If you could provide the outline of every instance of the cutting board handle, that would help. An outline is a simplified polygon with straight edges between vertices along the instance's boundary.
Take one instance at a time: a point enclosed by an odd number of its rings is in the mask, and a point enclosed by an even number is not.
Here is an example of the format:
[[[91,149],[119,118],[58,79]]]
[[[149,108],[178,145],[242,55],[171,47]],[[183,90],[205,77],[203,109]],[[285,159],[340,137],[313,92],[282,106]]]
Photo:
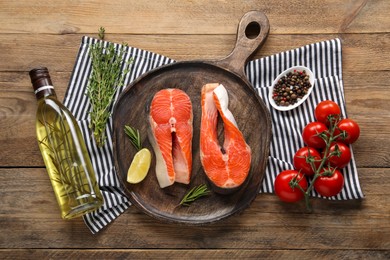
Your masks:
[[[216,61],[215,64],[237,74],[241,77],[246,80],[245,73],[245,66],[249,59],[264,43],[268,35],[270,27],[268,18],[263,12],[257,11],[250,11],[243,15],[240,21],[238,26],[236,43],[234,48],[230,54],[225,58],[221,60]]]

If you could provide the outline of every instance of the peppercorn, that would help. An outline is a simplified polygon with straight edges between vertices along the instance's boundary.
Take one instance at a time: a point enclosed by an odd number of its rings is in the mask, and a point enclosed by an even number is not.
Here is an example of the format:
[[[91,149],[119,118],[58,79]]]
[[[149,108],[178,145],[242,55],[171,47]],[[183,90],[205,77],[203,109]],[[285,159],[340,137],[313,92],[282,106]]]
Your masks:
[[[309,80],[309,75],[307,75],[305,70],[299,71],[294,70],[294,71],[288,73],[279,79],[279,80],[274,87],[273,94],[273,98],[276,104],[280,106],[287,106],[292,105],[296,103],[307,94],[309,90],[312,86]]]

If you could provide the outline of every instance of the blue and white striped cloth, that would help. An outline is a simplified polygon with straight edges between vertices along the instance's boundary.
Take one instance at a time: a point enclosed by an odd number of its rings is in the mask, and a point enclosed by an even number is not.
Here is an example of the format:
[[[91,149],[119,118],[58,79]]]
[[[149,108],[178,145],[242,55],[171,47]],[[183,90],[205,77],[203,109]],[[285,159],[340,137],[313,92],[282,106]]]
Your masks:
[[[343,116],[347,116],[345,104],[342,77],[342,62],[341,43],[339,39],[334,39],[308,45],[295,49],[249,62],[246,68],[246,73],[249,80],[256,89],[271,113],[273,134],[270,147],[270,155],[261,191],[265,193],[272,193],[274,179],[279,172],[286,169],[293,169],[292,160],[294,154],[300,147],[304,146],[301,136],[302,129],[308,123],[315,120],[313,112],[316,105],[322,100],[331,99],[338,103],[341,107]],[[82,130],[86,143],[96,174],[97,179],[105,201],[104,205],[98,210],[84,216],[84,221],[93,234],[98,232],[121,214],[131,205],[122,188],[116,174],[113,159],[113,148],[111,136],[112,132],[112,122],[110,118],[106,131],[107,141],[103,148],[97,148],[88,126],[90,106],[89,100],[85,94],[91,69],[91,62],[89,56],[89,46],[99,40],[84,36],[82,40],[76,61],[65,98],[64,103],[75,116]],[[280,112],[273,109],[270,105],[267,98],[270,85],[279,73],[288,68],[297,65],[303,65],[309,67],[314,73],[316,77],[315,86],[311,95],[300,107],[288,112]],[[130,72],[125,78],[125,86],[144,73],[159,66],[170,63],[175,62],[164,56],[147,51],[131,47],[127,47],[126,61],[133,59]],[[364,197],[359,182],[355,161],[353,157],[351,163],[343,171],[345,178],[345,186],[340,194],[329,199],[337,200],[358,199]],[[116,100],[124,87],[117,90]],[[313,192],[313,196],[320,196]]]

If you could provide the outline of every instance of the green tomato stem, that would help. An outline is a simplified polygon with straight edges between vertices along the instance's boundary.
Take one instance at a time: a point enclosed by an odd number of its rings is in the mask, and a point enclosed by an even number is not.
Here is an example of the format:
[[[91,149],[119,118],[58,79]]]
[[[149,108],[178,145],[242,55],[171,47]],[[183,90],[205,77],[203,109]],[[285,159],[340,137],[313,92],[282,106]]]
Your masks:
[[[337,128],[337,123],[339,122],[340,118],[341,117],[336,117],[330,116],[329,120],[330,124],[328,130],[328,131],[321,133],[317,134],[325,141],[326,147],[325,145],[324,155],[321,160],[320,164],[317,169],[314,160],[310,160],[310,164],[314,172],[314,175],[312,180],[306,191],[304,191],[298,184],[298,186],[303,193],[304,195],[306,208],[308,212],[312,212],[312,208],[310,200],[310,194],[314,187],[315,182],[318,177],[322,176],[321,172],[324,167],[326,162],[331,155],[333,154],[329,154],[329,150],[331,145],[341,134],[334,136],[335,129]]]

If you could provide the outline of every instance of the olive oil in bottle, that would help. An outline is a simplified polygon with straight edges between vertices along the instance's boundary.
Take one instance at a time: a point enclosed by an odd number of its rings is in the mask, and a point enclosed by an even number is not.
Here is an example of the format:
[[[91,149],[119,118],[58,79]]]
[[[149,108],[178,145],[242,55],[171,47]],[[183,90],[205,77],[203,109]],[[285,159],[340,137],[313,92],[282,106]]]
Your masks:
[[[30,71],[30,77],[38,103],[38,107],[36,117],[36,130],[39,147],[59,206],[61,211],[61,215],[63,219],[69,219],[83,215],[100,207],[103,203],[103,199],[97,183],[95,175],[88,152],[78,125],[75,119],[69,110],[62,104],[57,99],[47,68],[38,68]]]

